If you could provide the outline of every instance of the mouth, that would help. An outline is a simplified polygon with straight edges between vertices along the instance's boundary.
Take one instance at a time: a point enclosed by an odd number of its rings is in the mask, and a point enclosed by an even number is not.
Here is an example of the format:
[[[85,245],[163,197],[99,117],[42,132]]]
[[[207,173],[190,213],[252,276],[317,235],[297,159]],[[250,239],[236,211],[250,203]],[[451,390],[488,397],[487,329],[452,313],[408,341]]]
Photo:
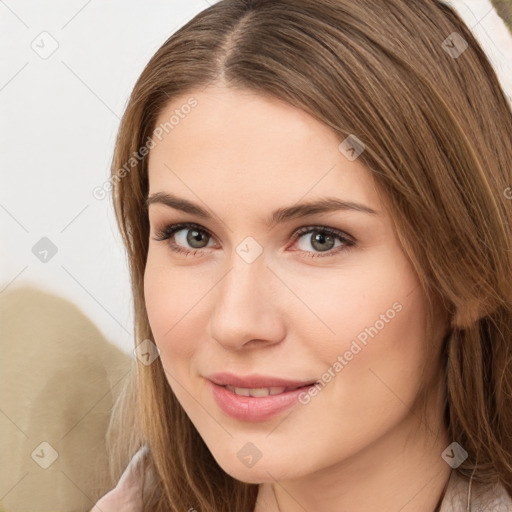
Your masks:
[[[209,380],[209,389],[217,406],[226,414],[237,420],[244,422],[258,422],[268,420],[300,402],[300,396],[319,381],[289,386],[247,387],[241,387],[228,384],[220,384]]]

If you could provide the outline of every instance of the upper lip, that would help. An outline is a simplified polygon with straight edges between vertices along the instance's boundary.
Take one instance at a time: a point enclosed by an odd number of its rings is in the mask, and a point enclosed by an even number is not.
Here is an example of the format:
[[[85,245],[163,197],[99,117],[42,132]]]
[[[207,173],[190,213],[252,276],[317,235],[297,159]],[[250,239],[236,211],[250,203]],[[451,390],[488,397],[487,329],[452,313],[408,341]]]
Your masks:
[[[305,381],[303,380],[290,380],[277,377],[252,374],[244,376],[240,376],[224,372],[209,375],[206,378],[216,384],[223,386],[227,385],[242,388],[266,388],[275,387],[296,388],[312,384],[317,381],[314,379]]]

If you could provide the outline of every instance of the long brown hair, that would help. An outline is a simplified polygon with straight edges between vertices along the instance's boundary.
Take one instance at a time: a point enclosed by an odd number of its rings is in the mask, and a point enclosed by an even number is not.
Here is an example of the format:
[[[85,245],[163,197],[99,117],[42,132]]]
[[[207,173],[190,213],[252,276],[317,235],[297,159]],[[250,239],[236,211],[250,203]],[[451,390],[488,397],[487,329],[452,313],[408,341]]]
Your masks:
[[[282,100],[326,123],[343,140],[352,133],[366,146],[359,157],[372,173],[392,216],[402,247],[413,264],[430,305],[428,328],[434,323],[434,304],[441,304],[449,320],[441,360],[446,383],[445,421],[450,438],[460,444],[470,455],[456,471],[481,483],[501,482],[512,495],[512,199],[512,112],[486,55],[466,25],[450,7],[433,0],[222,0],[196,15],[165,42],[147,64],[133,90],[120,126],[112,167],[113,202],[129,259],[134,303],[135,345],[152,336],[144,304],[143,281],[150,228],[145,203],[148,191],[147,159],[139,153],[153,135],[158,116],[172,99],[221,81],[229,87],[247,89]],[[253,510],[259,486],[236,480],[221,470],[171,390],[159,359],[149,366],[137,363],[113,413],[108,437],[114,481],[139,445],[149,446],[148,467],[155,483],[153,498],[147,500],[146,510],[225,512]]]

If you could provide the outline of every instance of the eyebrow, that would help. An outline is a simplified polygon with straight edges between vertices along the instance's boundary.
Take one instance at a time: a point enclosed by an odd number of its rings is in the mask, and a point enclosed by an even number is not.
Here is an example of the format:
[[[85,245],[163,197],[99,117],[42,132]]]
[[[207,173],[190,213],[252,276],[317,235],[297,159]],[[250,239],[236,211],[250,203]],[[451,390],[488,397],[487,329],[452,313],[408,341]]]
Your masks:
[[[378,212],[367,206],[358,203],[346,201],[333,197],[327,197],[319,200],[311,201],[277,209],[271,215],[267,217],[265,221],[268,226],[315,214],[337,211],[355,211],[372,215],[378,215]],[[207,210],[185,199],[177,197],[171,194],[163,192],[156,192],[147,198],[146,203],[146,207],[152,204],[161,204],[191,214],[193,214],[205,219],[212,219],[213,217]]]

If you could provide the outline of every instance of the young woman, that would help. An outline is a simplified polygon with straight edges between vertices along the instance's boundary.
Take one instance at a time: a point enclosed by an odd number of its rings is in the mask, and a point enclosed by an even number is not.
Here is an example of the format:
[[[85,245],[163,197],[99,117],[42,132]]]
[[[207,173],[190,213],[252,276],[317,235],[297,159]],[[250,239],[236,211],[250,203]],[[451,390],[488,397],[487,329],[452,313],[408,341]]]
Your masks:
[[[128,254],[132,276],[136,331],[134,371],[115,408],[108,437],[115,480],[131,460],[115,488],[97,502],[96,509],[129,511],[274,512],[512,510],[512,113],[494,71],[469,29],[451,8],[435,0],[222,0],[200,13],[168,39],[150,61],[135,86],[120,127],[112,169],[115,211]]]

